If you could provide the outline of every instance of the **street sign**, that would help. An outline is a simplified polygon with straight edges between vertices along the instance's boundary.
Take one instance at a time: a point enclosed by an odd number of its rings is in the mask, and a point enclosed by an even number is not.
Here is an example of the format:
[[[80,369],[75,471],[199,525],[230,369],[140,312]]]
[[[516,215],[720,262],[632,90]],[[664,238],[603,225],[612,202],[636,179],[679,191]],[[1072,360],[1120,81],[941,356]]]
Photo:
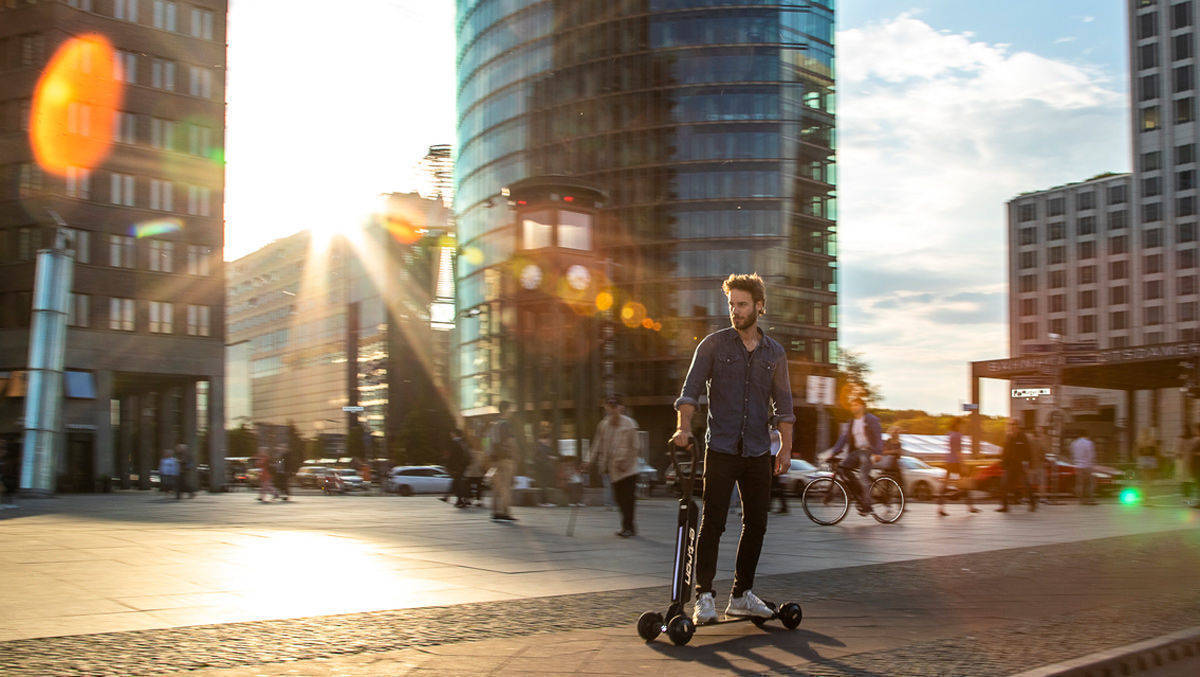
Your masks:
[[[343,412],[352,413],[357,413],[365,411],[365,408],[362,406],[343,406],[342,409]]]
[[[1016,398],[1033,398],[1051,394],[1051,389],[1043,387],[1041,388],[1015,388],[1011,390],[1011,397]]]
[[[819,376],[811,374],[807,376],[806,398],[806,402],[810,404],[822,404],[828,406],[833,406],[835,402],[836,392],[836,379],[832,377]]]
[[[979,404],[975,403],[965,403],[961,405],[964,412],[973,412],[979,410]]]

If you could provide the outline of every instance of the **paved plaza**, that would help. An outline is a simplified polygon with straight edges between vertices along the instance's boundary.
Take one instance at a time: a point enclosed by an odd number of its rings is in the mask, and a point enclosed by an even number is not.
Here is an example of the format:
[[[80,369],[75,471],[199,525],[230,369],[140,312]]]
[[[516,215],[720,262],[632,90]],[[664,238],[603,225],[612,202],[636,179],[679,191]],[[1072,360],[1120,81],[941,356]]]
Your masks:
[[[673,542],[674,502],[662,499],[639,502],[639,537],[616,539],[617,513],[594,507],[578,509],[570,537],[571,508],[519,509],[517,525],[494,524],[482,508],[463,512],[430,497],[301,496],[289,503],[259,504],[250,493],[207,495],[180,502],[155,494],[132,492],[27,502],[0,520],[7,593],[0,609],[0,669],[27,673],[132,674],[207,669],[233,674],[565,673],[631,674],[684,658],[702,673],[811,671],[815,674],[901,674],[878,669],[898,652],[916,652],[915,666],[969,658],[990,669],[934,671],[928,674],[1003,674],[1193,626],[1200,614],[1200,511],[1171,507],[1058,505],[997,515],[988,505],[976,516],[954,504],[949,518],[938,518],[932,504],[914,504],[898,524],[886,526],[852,515],[836,527],[817,527],[800,512],[772,517],[756,590],[805,604],[806,618],[799,631],[759,630],[748,624],[701,629],[687,648],[639,641],[632,627],[640,611],[665,606]],[[718,577],[731,578],[736,528],[726,531]],[[1040,655],[1011,655],[1015,637],[1044,647]],[[1072,631],[1085,640],[1074,647],[1046,643]]]

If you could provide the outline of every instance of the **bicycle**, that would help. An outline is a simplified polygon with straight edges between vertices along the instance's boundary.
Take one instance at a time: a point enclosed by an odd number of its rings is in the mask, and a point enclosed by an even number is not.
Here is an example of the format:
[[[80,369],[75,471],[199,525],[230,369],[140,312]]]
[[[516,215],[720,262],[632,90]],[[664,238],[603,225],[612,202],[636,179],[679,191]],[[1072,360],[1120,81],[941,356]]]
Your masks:
[[[810,482],[803,491],[801,503],[805,513],[815,523],[825,526],[835,525],[844,519],[849,510],[851,498],[860,511],[864,510],[859,495],[859,481],[848,469],[842,468],[835,457],[824,464],[831,472],[831,477],[821,477]],[[902,486],[886,472],[872,481],[869,487],[872,504],[870,514],[877,521],[884,524],[894,523],[902,516],[906,502]]]

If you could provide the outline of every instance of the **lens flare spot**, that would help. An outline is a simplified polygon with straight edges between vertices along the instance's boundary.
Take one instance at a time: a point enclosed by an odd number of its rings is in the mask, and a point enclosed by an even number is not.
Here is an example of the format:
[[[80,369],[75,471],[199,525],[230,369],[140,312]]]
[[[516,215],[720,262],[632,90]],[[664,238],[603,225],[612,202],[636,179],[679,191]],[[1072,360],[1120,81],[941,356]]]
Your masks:
[[[646,329],[652,329],[654,325],[654,321],[649,317],[642,319],[641,326]]]
[[[663,326],[661,322],[655,321],[652,328],[654,332],[659,332],[661,331]]]
[[[71,167],[91,169],[103,162],[111,147],[114,112],[120,105],[123,93],[121,84],[114,78],[115,56],[112,46],[104,37],[97,34],[88,34],[67,40],[54,54],[40,76],[32,100],[30,112],[30,140],[36,161],[43,170],[58,175],[65,175]]]
[[[646,316],[646,309],[643,304],[632,301],[625,304],[622,308],[620,315],[623,322],[628,328],[635,328],[641,325]]]
[[[604,312],[612,308],[614,301],[613,294],[607,291],[604,291],[597,294],[595,301],[595,306],[599,311]]]
[[[475,266],[483,265],[484,260],[484,254],[482,250],[477,247],[469,246],[463,250],[462,255],[468,264]]]
[[[1141,493],[1138,489],[1130,487],[1124,489],[1120,492],[1119,499],[1123,505],[1133,505],[1141,502],[1142,498]]]
[[[138,239],[147,237],[151,237],[171,233],[182,231],[182,221],[177,218],[164,218],[135,224],[130,229],[130,234]]]
[[[402,218],[388,217],[385,223],[385,227],[391,235],[393,239],[402,244],[414,244],[424,235],[425,230],[414,225],[411,221]]]

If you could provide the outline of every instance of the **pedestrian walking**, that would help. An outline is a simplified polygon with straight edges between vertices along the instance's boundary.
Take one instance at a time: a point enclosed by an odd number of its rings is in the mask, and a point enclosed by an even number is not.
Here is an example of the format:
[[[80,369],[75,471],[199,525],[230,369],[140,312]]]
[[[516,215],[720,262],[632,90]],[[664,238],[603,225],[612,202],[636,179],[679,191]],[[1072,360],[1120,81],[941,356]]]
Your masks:
[[[1137,444],[1138,467],[1141,482],[1147,491],[1148,485],[1155,477],[1158,467],[1158,445],[1153,429],[1145,428],[1138,433]]]
[[[195,472],[195,465],[193,461],[187,445],[182,443],[175,446],[175,456],[177,460],[179,468],[178,481],[176,487],[176,499],[181,501],[183,493],[187,493],[189,499],[194,499],[195,493],[193,481]]]
[[[978,513],[978,509],[974,507],[968,482],[968,469],[962,458],[962,444],[963,436],[961,432],[962,419],[955,417],[950,424],[950,431],[948,437],[948,453],[946,467],[947,472],[942,480],[938,496],[938,516],[948,516],[944,509],[944,501],[951,475],[957,475],[961,491],[964,496],[969,513]]]
[[[451,484],[447,494],[442,497],[442,501],[447,501],[451,495],[455,498],[455,508],[465,508],[468,504],[465,474],[471,461],[471,456],[460,429],[455,428],[450,431],[450,439],[447,452],[446,465],[447,470],[451,477]]]
[[[765,535],[770,504],[771,475],[788,472],[794,418],[786,350],[757,324],[765,309],[765,284],[757,274],[728,276],[721,287],[728,299],[731,327],[708,335],[697,346],[680,395],[675,404],[678,413],[677,428],[670,442],[682,449],[694,444],[691,421],[702,395],[707,395],[708,404],[702,514],[696,546],[694,580],[697,595],[692,620],[698,625],[717,621],[713,586],[721,536],[725,529],[730,493],[736,485],[743,501],[742,528],[737,551],[735,576],[726,616],[770,618],[775,612],[751,591]],[[771,460],[769,430],[771,422],[777,423],[781,436],[780,452]]]
[[[467,505],[483,506],[483,480],[486,469],[485,455],[478,439],[468,431],[464,434],[463,439],[470,456],[469,463],[464,473],[467,487]]]
[[[615,534],[625,539],[636,535],[634,516],[636,504],[636,484],[638,463],[637,424],[632,418],[626,415],[621,395],[613,395],[606,398],[604,406],[606,415],[598,425],[591,447],[593,453],[605,461],[602,470],[610,479],[614,497],[621,513],[621,529]]]
[[[518,449],[516,437],[509,416],[512,405],[507,400],[499,403],[500,418],[492,423],[489,429],[489,463],[494,469],[492,484],[493,521],[504,522],[513,522],[517,519],[510,514],[513,478]]]
[[[997,508],[997,512],[1007,512],[1010,494],[1022,487],[1027,495],[1030,513],[1037,510],[1037,498],[1030,483],[1026,466],[1030,462],[1031,446],[1029,439],[1016,419],[1009,419],[1009,432],[1004,442],[1002,453],[1002,462],[1004,470],[1004,477],[1001,508]]]
[[[272,479],[273,485],[276,490],[276,497],[280,497],[285,501],[290,500],[291,494],[290,489],[291,471],[289,455],[286,451],[279,453],[273,460],[272,465]]]
[[[15,440],[8,440],[0,451],[0,482],[3,486],[3,497],[0,503],[4,509],[17,509],[14,499],[19,487],[20,461],[20,443]]]
[[[552,500],[552,493],[555,488],[558,462],[558,455],[552,440],[553,432],[549,421],[542,421],[539,425],[539,430],[534,449],[535,478],[538,486],[539,502],[539,507],[554,507],[558,505]]]
[[[175,456],[173,452],[169,450],[164,450],[160,463],[159,472],[161,484],[161,490],[168,493],[176,492],[176,500],[181,498],[179,493],[180,469],[179,461]]]
[[[1081,505],[1092,505],[1096,503],[1093,499],[1093,479],[1092,475],[1096,454],[1094,443],[1089,439],[1086,430],[1080,432],[1072,442],[1070,446],[1071,463],[1075,466],[1076,480],[1075,491]]]
[[[269,491],[272,495],[273,499],[279,499],[279,492],[275,489],[271,472],[272,466],[270,455],[266,447],[261,447],[256,460],[259,471],[259,490],[257,500],[261,502],[265,502],[265,496]]]

